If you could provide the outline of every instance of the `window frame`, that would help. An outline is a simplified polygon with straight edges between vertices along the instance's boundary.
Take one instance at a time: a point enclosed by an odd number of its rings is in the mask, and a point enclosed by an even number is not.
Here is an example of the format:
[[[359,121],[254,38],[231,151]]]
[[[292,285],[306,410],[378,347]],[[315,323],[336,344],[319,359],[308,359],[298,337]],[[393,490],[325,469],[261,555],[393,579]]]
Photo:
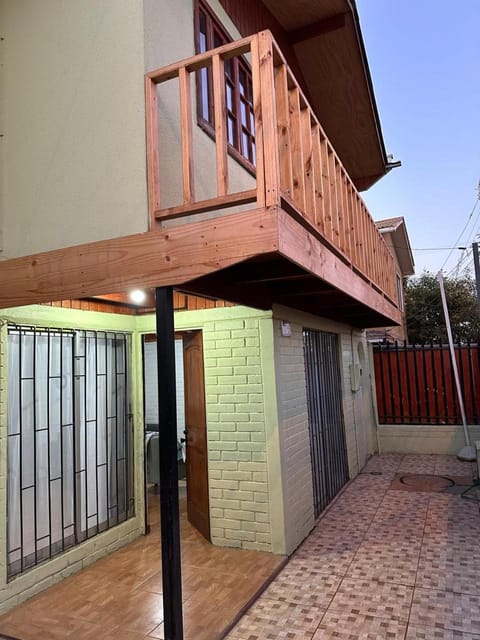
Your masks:
[[[227,108],[227,137],[229,137],[229,121],[233,121],[234,131],[234,144],[228,141],[227,146],[228,153],[252,175],[256,177],[256,156],[257,152],[254,125],[253,92],[251,67],[244,57],[237,56],[231,59],[232,75],[227,74],[228,60],[225,65],[225,96],[228,91],[227,86],[230,86],[232,93],[232,109]],[[205,0],[194,0],[194,36],[196,53],[203,53],[200,42],[201,29],[200,22],[201,11],[206,17],[206,51],[212,50],[215,36],[219,37],[222,41],[219,46],[233,41],[233,39]],[[211,68],[207,67],[207,97],[208,121],[204,116],[204,100],[202,70],[196,72],[196,104],[197,124],[211,139],[215,140],[214,111],[214,106]],[[243,71],[246,75],[246,95],[242,94],[240,87],[240,75]],[[242,102],[246,105],[245,109],[247,122],[253,123],[253,128],[242,123]],[[243,135],[247,136],[248,156],[243,154]]]

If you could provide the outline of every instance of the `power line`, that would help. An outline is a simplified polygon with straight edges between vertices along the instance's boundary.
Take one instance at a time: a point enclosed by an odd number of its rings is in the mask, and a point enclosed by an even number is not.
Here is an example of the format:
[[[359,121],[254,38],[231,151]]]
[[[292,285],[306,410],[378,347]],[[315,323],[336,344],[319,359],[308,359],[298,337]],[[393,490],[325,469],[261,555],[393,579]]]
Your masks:
[[[462,230],[455,242],[454,245],[457,245],[460,241],[472,218],[479,201],[480,195],[480,189],[472,209]],[[452,254],[454,249],[452,249],[445,260],[440,269],[442,271]]]

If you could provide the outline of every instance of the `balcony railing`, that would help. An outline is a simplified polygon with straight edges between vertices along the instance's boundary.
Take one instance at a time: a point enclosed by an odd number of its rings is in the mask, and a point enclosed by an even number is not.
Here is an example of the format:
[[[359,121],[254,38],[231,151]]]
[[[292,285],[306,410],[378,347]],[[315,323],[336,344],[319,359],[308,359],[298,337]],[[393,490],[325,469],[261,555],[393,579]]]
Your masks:
[[[147,131],[147,161],[150,219],[152,227],[159,221],[251,203],[259,208],[281,206],[304,224],[357,273],[393,302],[397,304],[394,258],[308,102],[269,31],[264,31],[152,72],[146,75]],[[254,103],[256,157],[256,183],[253,189],[236,192],[230,190],[224,66],[225,60],[237,56],[245,56],[251,65]],[[183,201],[174,207],[161,207],[160,194],[157,85],[176,78],[179,84]],[[212,75],[215,119],[216,197],[197,200],[195,196],[195,159],[192,126],[191,74],[210,66]]]

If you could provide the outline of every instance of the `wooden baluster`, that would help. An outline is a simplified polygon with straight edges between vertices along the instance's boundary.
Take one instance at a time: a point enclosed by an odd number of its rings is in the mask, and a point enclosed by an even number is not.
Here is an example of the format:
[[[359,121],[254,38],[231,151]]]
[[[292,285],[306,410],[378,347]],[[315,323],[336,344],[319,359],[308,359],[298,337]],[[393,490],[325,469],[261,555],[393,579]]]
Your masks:
[[[179,72],[180,102],[181,149],[182,156],[183,196],[183,200],[184,204],[190,204],[195,201],[194,190],[193,142],[192,129],[192,114],[191,93],[190,74],[185,67],[180,67]]]
[[[280,168],[280,186],[282,193],[293,199],[292,155],[290,129],[290,118],[288,98],[288,76],[286,67],[283,63],[275,67],[275,86],[278,124],[277,125],[279,142]]]
[[[253,97],[255,128],[256,162],[256,172],[257,206],[261,208],[265,207],[266,197],[264,150],[262,99],[260,69],[259,37],[255,36],[251,44],[251,55],[252,77]]]
[[[347,254],[346,239],[345,228],[346,230],[346,218],[345,214],[343,193],[344,187],[342,166],[336,161],[336,184],[337,192],[338,214],[339,246],[344,255]]]
[[[147,164],[148,203],[149,215],[149,228],[154,230],[156,223],[155,211],[160,210],[160,190],[159,167],[158,119],[157,86],[150,78],[145,77],[146,124],[146,142]]]
[[[354,189],[350,181],[348,181],[348,206],[350,214],[349,216],[350,234],[350,242],[352,262],[356,266],[358,266],[358,252],[356,232],[355,225],[355,196]]]
[[[339,235],[338,212],[338,205],[337,182],[336,178],[337,176],[337,161],[333,149],[329,149],[330,153],[329,155],[330,175],[331,195],[332,211],[331,209],[332,225],[332,240],[337,248],[339,246]]]
[[[325,232],[325,208],[324,187],[323,168],[321,148],[320,128],[317,122],[314,122],[312,129],[313,161],[314,179],[314,185],[316,204],[316,226],[323,236]]]
[[[306,218],[314,225],[316,225],[316,210],[315,187],[313,156],[312,131],[311,112],[306,104],[300,111],[300,123],[301,127],[304,168],[305,204],[305,210]]]
[[[362,241],[362,247],[363,263],[362,270],[365,275],[368,275],[370,262],[369,251],[367,236],[366,219],[363,201],[359,197],[358,201],[359,205],[359,219],[361,231]]]
[[[293,199],[299,210],[303,213],[305,212],[305,192],[304,169],[304,159],[300,112],[300,99],[298,87],[289,88],[289,104],[291,131],[292,153],[293,194]]]
[[[273,69],[273,41],[271,35],[268,31],[263,31],[258,34],[258,52],[261,98],[261,106],[263,134],[263,146],[265,181],[265,206],[278,206],[280,202],[280,180],[279,157],[279,147],[277,129],[277,116],[275,96],[275,83]],[[257,155],[261,152],[257,149]]]
[[[213,56],[212,63],[215,128],[216,161],[217,173],[217,196],[227,195],[229,186],[228,167],[227,139],[226,116],[225,79],[224,66],[224,62],[217,53]]]
[[[351,263],[353,261],[351,238],[351,213],[349,197],[349,185],[347,176],[342,168],[342,189],[343,195],[342,200],[343,204],[344,220],[345,246],[346,254]]]
[[[323,227],[325,236],[330,240],[332,237],[332,203],[331,194],[329,158],[328,142],[322,131],[320,134],[320,145],[322,168],[322,177],[324,200],[324,222]]]

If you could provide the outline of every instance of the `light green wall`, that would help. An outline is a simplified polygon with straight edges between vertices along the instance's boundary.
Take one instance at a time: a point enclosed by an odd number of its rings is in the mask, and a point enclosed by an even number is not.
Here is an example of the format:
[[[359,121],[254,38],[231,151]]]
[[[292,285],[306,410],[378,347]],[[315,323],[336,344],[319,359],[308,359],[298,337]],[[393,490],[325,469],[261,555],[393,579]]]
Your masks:
[[[77,2],[66,0],[2,0],[0,18],[3,56],[2,100],[4,109],[0,143],[4,160],[1,168],[3,240],[1,258],[9,258],[147,230],[147,213],[145,163],[143,0],[84,0]]]
[[[214,544],[285,553],[282,492],[279,471],[279,452],[271,314],[241,307],[231,307],[200,311],[177,312],[174,317],[176,330],[202,329],[204,341],[211,529]],[[0,530],[0,613],[126,543],[143,532],[144,520],[144,479],[143,470],[144,450],[143,387],[141,353],[142,334],[155,331],[155,316],[133,316],[75,310],[39,305],[2,310],[0,317],[0,520],[6,523],[7,507],[7,474],[6,355],[8,323],[53,327],[122,331],[132,333],[132,408],[134,416],[134,443],[136,516],[130,520],[7,582],[6,551],[6,528]]]
[[[279,470],[278,420],[275,392],[275,380],[271,313],[240,307],[223,308],[175,313],[175,330],[200,329],[203,335],[206,397],[211,537],[213,544],[285,553],[283,517],[283,503]],[[138,317],[137,331],[148,333],[155,330],[155,317]]]
[[[0,317],[0,522],[6,523],[7,515],[7,332],[8,322],[46,327],[78,328],[82,329],[123,331],[132,333],[131,369],[132,373],[132,409],[134,425],[134,459],[137,463],[135,469],[135,516],[127,521],[30,570],[7,583],[7,555],[6,526],[0,527],[0,613],[84,567],[99,558],[121,547],[140,535],[144,529],[144,481],[143,462],[144,450],[142,376],[140,337],[135,331],[135,317],[117,314],[100,313],[37,305],[2,310]]]

